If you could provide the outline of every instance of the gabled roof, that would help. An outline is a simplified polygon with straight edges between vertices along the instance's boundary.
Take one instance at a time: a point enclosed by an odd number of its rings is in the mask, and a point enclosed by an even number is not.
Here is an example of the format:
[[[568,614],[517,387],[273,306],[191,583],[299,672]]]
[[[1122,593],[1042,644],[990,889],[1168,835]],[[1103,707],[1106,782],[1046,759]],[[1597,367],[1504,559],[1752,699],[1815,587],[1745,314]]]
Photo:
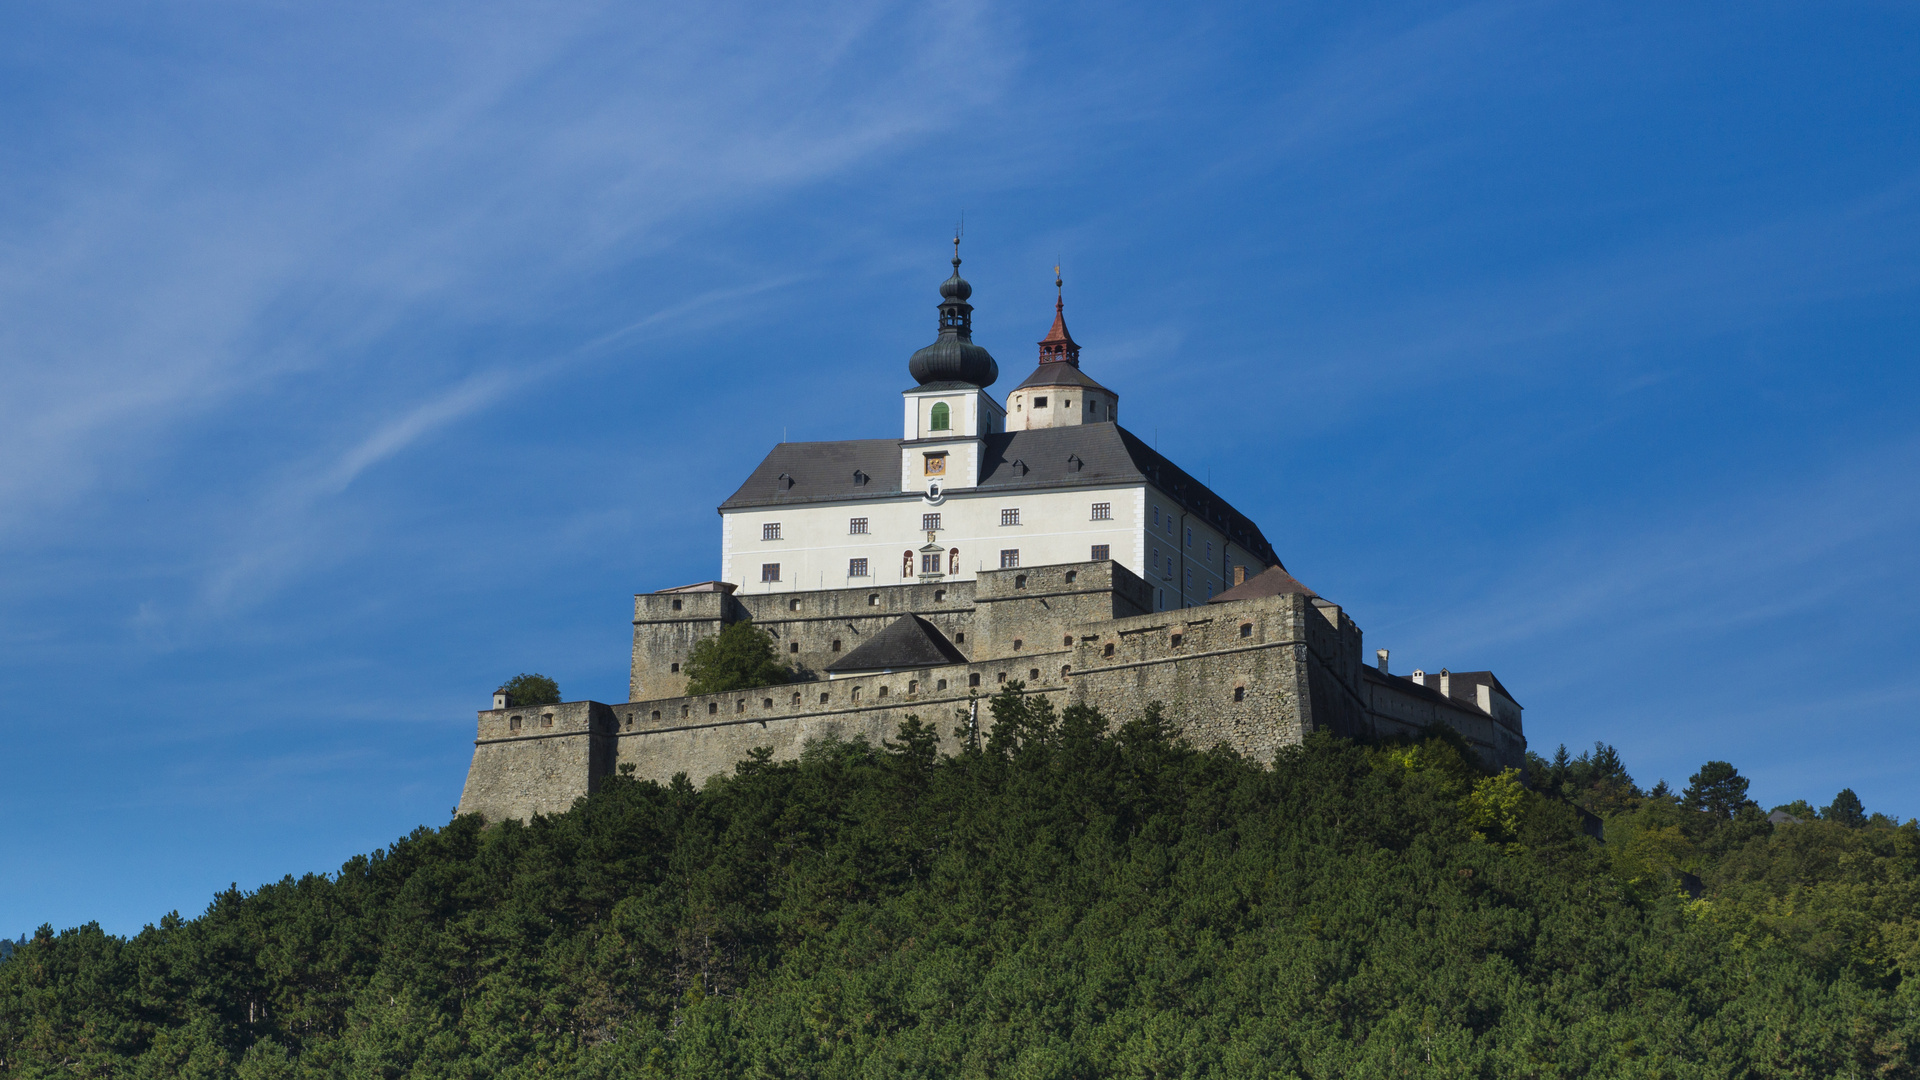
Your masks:
[[[979,489],[986,491],[1040,490],[1147,482],[1164,492],[1178,507],[1215,528],[1268,566],[1280,563],[1259,527],[1215,493],[1116,423],[1097,423],[991,434],[982,438],[985,450]],[[904,442],[894,439],[777,444],[746,482],[719,507],[720,511],[900,496],[900,452]],[[956,495],[968,489],[949,489]]]
[[[850,672],[911,669],[967,663],[966,657],[932,624],[912,613],[898,619],[838,660],[826,666],[827,672]]]
[[[1313,597],[1319,595],[1290,575],[1283,567],[1276,565],[1213,597],[1210,603],[1221,603],[1290,594],[1299,594]]]

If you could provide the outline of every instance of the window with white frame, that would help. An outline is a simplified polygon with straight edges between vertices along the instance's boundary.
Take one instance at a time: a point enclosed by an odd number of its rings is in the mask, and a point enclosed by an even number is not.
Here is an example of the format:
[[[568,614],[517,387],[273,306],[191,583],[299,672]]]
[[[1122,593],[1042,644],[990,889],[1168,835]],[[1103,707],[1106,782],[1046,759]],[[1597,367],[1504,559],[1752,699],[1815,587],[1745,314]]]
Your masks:
[[[1000,524],[1003,526],[1016,526],[1020,525],[1020,512],[1018,508],[1010,508],[1000,510]]]
[[[934,531],[942,529],[942,513],[923,513],[921,529],[925,531]]]
[[[1152,508],[1152,522],[1153,526],[1158,527],[1160,523],[1160,509],[1157,505]]]
[[[781,540],[781,523],[775,522],[763,524],[763,541]]]
[[[867,558],[851,558],[849,562],[848,577],[869,577],[869,563]]]
[[[1092,504],[1091,520],[1103,521],[1112,519],[1112,504],[1108,502],[1097,502]]]
[[[1002,549],[1000,553],[1000,569],[1018,568],[1020,564],[1018,549]]]
[[[780,563],[761,564],[761,582],[778,582],[780,578]]]
[[[869,533],[869,517],[854,517],[849,520],[849,535],[863,535]]]

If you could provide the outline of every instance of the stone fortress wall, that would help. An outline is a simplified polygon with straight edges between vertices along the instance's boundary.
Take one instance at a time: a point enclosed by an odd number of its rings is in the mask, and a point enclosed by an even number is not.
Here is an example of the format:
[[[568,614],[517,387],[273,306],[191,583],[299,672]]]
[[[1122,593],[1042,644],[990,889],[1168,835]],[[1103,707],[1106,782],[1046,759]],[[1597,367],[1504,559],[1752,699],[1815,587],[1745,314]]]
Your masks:
[[[1461,682],[1449,697],[1425,682],[1391,676],[1362,663],[1362,633],[1338,606],[1312,594],[1290,593],[1153,613],[1150,585],[1114,561],[1099,561],[981,572],[975,580],[741,596],[716,583],[636,596],[630,702],[482,710],[473,762],[458,809],[498,820],[561,812],[626,763],[642,778],[664,782],[683,772],[696,783],[730,770],[754,748],[771,747],[777,760],[795,758],[810,738],[888,740],[909,715],[934,726],[947,753],[960,749],[955,731],[989,734],[992,720],[984,700],[1013,679],[1062,708],[1079,701],[1099,708],[1116,724],[1135,717],[1148,701],[1160,701],[1183,735],[1202,746],[1224,744],[1263,761],[1317,729],[1355,737],[1391,736],[1447,723],[1497,765],[1519,765],[1525,746],[1517,706],[1484,683]],[[812,677],[783,686],[688,697],[681,669],[694,643],[744,617],[768,632],[779,655]],[[935,625],[968,662],[900,671],[826,676],[828,665],[908,613]]]

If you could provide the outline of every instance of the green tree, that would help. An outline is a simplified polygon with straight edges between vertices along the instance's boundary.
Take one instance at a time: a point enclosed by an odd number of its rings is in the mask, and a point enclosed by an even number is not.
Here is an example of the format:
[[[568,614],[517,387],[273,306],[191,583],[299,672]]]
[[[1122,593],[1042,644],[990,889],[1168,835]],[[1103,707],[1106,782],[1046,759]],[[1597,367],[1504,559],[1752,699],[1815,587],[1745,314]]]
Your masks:
[[[1821,814],[1821,819],[1852,828],[1865,826],[1867,819],[1862,802],[1851,788],[1845,788],[1838,793],[1833,801]]]
[[[1683,801],[1687,807],[1729,820],[1734,818],[1738,810],[1747,804],[1746,794],[1749,783],[1730,763],[1722,761],[1709,761],[1689,779],[1689,785],[1683,793]]]
[[[719,634],[696,643],[683,668],[689,679],[687,691],[689,695],[716,693],[774,685],[790,681],[794,674],[789,667],[775,658],[770,637],[746,619],[728,625]]]
[[[524,707],[554,704],[559,704],[562,700],[557,682],[543,675],[522,673],[507,681],[495,692],[507,694],[507,707]]]

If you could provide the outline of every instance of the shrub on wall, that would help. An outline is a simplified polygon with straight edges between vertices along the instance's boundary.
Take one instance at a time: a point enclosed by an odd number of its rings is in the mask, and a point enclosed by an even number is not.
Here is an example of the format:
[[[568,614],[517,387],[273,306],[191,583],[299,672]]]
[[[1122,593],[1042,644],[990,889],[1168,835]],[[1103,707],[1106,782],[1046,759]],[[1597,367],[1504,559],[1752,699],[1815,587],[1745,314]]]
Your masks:
[[[774,685],[791,681],[793,670],[775,658],[770,637],[747,620],[729,624],[719,634],[696,643],[683,667],[689,681],[687,691],[689,695],[716,693]]]
[[[507,706],[517,708],[543,705],[558,704],[562,701],[559,688],[556,681],[543,675],[522,673],[509,680],[495,692],[507,694]]]

